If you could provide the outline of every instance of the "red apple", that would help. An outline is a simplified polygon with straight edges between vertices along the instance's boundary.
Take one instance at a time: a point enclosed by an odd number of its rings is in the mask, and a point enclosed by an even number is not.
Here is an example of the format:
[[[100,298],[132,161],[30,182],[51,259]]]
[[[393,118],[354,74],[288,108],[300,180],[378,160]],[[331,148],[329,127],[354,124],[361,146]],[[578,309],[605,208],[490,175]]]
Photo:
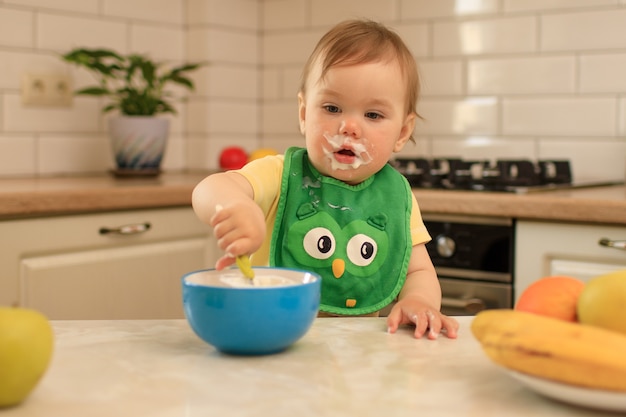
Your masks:
[[[248,160],[248,156],[245,150],[240,147],[235,146],[229,147],[223,149],[220,155],[219,164],[221,169],[225,170],[229,170],[240,169],[246,164]]]

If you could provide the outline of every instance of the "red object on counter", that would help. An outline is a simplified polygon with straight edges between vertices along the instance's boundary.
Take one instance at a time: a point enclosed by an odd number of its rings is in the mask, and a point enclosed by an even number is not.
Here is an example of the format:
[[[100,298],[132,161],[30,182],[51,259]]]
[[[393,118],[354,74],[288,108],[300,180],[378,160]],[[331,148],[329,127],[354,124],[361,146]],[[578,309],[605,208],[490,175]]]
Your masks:
[[[233,147],[228,147],[223,149],[220,155],[219,164],[220,168],[224,170],[228,170],[239,169],[243,167],[247,162],[248,156],[245,150],[240,147],[235,146]]]

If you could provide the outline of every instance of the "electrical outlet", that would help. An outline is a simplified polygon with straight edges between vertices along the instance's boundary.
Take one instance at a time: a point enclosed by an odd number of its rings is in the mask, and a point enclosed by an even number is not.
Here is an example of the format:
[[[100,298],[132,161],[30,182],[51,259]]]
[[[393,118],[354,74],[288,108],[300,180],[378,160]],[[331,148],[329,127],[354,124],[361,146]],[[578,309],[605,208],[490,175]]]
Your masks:
[[[50,106],[68,107],[71,106],[73,97],[72,84],[71,76],[60,73],[25,73],[22,78],[22,103],[25,105]]]

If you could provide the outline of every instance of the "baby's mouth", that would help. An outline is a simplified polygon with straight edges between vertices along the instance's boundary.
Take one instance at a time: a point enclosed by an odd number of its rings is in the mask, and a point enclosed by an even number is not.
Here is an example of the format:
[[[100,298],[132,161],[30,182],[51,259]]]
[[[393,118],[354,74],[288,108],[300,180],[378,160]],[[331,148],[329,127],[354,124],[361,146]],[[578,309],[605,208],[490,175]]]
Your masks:
[[[356,155],[352,150],[348,149],[342,149],[337,152],[337,153],[342,155],[349,156],[356,156]]]
[[[338,169],[342,170],[349,169],[357,169],[362,165],[370,163],[372,159],[367,150],[366,144],[367,140],[363,137],[358,143],[349,137],[341,135],[331,135],[325,132],[324,137],[328,143],[323,147],[324,153],[330,160],[332,165],[332,169]]]
[[[351,164],[357,156],[354,151],[353,151],[349,149],[341,149],[335,152],[335,158],[336,158],[338,162],[343,163]]]

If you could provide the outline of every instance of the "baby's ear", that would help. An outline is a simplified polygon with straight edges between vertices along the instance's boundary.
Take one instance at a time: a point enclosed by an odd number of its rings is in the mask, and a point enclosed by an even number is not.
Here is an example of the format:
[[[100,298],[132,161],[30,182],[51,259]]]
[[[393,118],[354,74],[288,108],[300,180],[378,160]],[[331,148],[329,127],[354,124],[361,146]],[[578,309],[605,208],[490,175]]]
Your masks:
[[[405,119],[398,138],[395,143],[393,151],[396,152],[400,152],[408,141],[409,141],[413,133],[415,126],[417,115],[414,113],[410,113],[412,114],[407,115]]]
[[[298,98],[298,107],[299,125],[301,134],[304,135],[305,133],[305,128],[306,106],[306,101],[303,93],[299,92],[297,96]]]

